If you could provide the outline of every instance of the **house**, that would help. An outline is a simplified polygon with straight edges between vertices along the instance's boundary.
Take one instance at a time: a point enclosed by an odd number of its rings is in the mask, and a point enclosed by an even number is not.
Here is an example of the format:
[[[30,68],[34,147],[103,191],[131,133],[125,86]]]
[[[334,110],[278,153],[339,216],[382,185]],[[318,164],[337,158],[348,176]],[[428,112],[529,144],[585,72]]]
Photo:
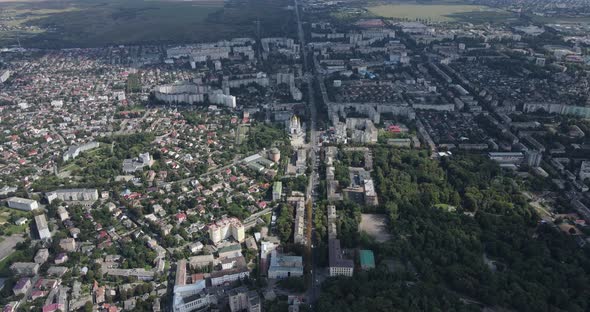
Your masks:
[[[177,223],[181,223],[185,221],[187,217],[186,213],[182,212],[178,213],[177,213],[175,217],[176,217]]]
[[[55,264],[62,264],[66,262],[69,259],[66,253],[59,253],[56,257],[54,261]]]
[[[74,238],[64,238],[66,239],[61,239],[59,245],[61,249],[67,252],[72,252],[76,250],[76,242]]]
[[[189,246],[189,250],[192,252],[190,253],[195,253],[199,252],[203,249],[204,245],[200,242],[197,242],[190,245]]]
[[[18,295],[23,294],[23,295],[27,293],[31,286],[31,279],[29,278],[23,278],[19,279],[13,288],[13,291],[14,295]]]
[[[38,264],[42,264],[46,262],[47,261],[49,256],[49,252],[48,249],[44,248],[38,250],[34,258],[34,262]]]
[[[57,210],[58,215],[60,219],[62,222],[68,219],[69,219],[69,215],[67,211],[64,206],[59,206]]]
[[[34,262],[14,262],[10,267],[11,271],[16,275],[29,276],[33,276],[37,274],[39,269],[39,264]]]

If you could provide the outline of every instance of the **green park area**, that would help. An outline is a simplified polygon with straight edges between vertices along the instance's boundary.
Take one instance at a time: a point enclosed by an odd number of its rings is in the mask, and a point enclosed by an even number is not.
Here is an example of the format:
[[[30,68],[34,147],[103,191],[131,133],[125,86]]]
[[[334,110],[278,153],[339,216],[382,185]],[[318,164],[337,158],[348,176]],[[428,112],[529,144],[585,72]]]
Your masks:
[[[379,207],[367,207],[345,202],[336,203],[338,218],[338,235],[344,248],[360,248],[374,251],[376,268],[367,272],[355,272],[355,277],[326,280],[322,285],[322,293],[314,311],[479,311],[483,308],[498,311],[508,310],[525,311],[534,306],[537,311],[561,310],[582,311],[588,307],[583,301],[587,294],[588,281],[584,276],[589,260],[588,253],[576,247],[575,241],[540,222],[538,216],[523,194],[527,184],[517,176],[502,170],[494,163],[482,156],[458,153],[440,160],[432,159],[426,151],[392,149],[386,146],[373,149],[375,189],[379,195]],[[316,222],[317,235],[325,237],[327,230],[325,221]],[[378,234],[387,234],[391,237],[378,238]],[[486,259],[492,259],[496,265],[490,265]]]
[[[257,19],[269,35],[289,28],[289,13],[283,0],[278,1],[262,0],[239,0],[226,2],[218,0],[178,1],[142,0],[127,0],[123,1],[111,0],[98,1],[68,0],[56,2],[50,1],[40,1],[0,2],[0,11],[11,18],[13,25],[33,26],[29,29],[16,31],[0,31],[0,43],[15,44],[18,35],[21,45],[28,47],[60,48],[67,47],[97,47],[118,44],[169,44],[210,41],[239,36],[255,36]]]

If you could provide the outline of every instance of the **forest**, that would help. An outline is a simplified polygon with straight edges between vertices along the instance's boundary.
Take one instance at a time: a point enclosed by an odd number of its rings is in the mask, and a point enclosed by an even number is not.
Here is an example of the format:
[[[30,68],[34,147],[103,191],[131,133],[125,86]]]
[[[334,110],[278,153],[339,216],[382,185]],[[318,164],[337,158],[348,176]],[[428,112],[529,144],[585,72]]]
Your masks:
[[[500,307],[521,311],[586,311],[589,307],[589,275],[590,265],[588,249],[579,248],[574,239],[541,222],[521,192],[526,184],[518,178],[502,170],[494,163],[479,155],[457,154],[450,158],[431,159],[425,151],[399,150],[377,147],[374,151],[375,166],[374,177],[381,204],[378,210],[388,214],[392,239],[384,244],[377,244],[364,236],[359,242],[360,247],[374,249],[378,266],[373,272],[360,272],[351,279],[332,279],[324,284],[322,294],[317,307],[317,311],[478,311],[486,307],[496,308]],[[456,209],[439,209],[451,206]]]

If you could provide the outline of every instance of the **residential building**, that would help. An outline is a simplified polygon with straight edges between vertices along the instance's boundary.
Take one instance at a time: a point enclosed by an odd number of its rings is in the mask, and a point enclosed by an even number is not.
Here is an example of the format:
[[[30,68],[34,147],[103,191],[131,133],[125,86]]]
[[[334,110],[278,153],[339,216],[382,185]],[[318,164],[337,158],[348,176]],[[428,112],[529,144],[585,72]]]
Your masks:
[[[14,262],[10,267],[11,271],[16,275],[29,276],[33,276],[37,274],[40,266],[38,263],[32,262]]]
[[[239,242],[243,242],[245,238],[245,234],[244,227],[240,221],[236,218],[224,218],[219,220],[208,225],[208,230],[211,241],[216,244],[223,240],[227,239],[231,237]]]
[[[24,278],[19,279],[13,288],[13,292],[15,296],[16,295],[26,294],[31,287],[31,280],[30,278],[26,278],[22,277]]]
[[[60,219],[62,222],[68,219],[69,219],[69,214],[64,206],[59,206],[57,210],[58,215]]]
[[[525,157],[525,155],[521,152],[490,152],[489,154],[488,152],[488,157],[492,160],[497,162],[500,164],[519,164],[523,162]]]
[[[60,190],[56,190],[45,194],[47,198],[49,203],[56,199],[68,202],[69,201],[96,201],[99,197],[97,189],[62,189]]]
[[[45,240],[51,239],[52,236],[48,226],[46,218],[44,214],[43,215],[39,215],[35,216],[35,222],[37,227],[38,233],[40,239]]]
[[[305,227],[305,221],[304,217],[305,213],[305,203],[303,197],[299,197],[295,203],[295,207],[294,234],[294,244],[303,244],[305,240],[305,235],[304,231]]]
[[[38,250],[34,258],[34,262],[38,264],[42,264],[46,262],[47,261],[49,256],[49,252],[47,248],[42,248]]]
[[[28,199],[16,197],[12,197],[8,199],[7,200],[7,204],[9,208],[11,208],[26,211],[30,211],[35,210],[39,208],[39,203],[35,200]]]
[[[375,190],[373,180],[371,179],[367,179],[365,180],[364,181],[364,189],[365,195],[364,193],[365,204],[369,205],[370,206],[374,206],[378,205],[378,201],[377,194]]]
[[[72,252],[76,250],[76,242],[74,238],[64,238],[66,239],[61,239],[59,245],[61,249],[68,252]]]
[[[147,281],[151,280],[154,278],[155,272],[152,270],[146,270],[142,268],[130,269],[116,269],[112,268],[114,269],[107,269],[105,273],[111,276],[134,277],[135,277],[140,280]]]
[[[4,83],[5,82],[10,78],[11,72],[8,70],[2,70],[4,71],[0,71],[0,83]]]

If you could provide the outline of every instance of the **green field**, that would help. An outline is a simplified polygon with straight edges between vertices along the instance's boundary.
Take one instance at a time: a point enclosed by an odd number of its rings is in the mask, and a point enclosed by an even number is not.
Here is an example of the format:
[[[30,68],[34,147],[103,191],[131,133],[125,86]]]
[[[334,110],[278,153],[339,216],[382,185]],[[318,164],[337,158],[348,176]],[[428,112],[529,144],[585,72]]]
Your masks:
[[[41,31],[23,31],[19,33],[21,44],[26,47],[60,48],[65,47],[92,47],[119,44],[171,44],[210,41],[239,36],[254,36],[256,32],[255,20],[260,20],[263,31],[262,35],[272,36],[281,34],[294,29],[291,11],[287,10],[288,0],[234,0],[227,2],[220,0],[177,1],[147,0],[106,0],[98,1],[76,0],[55,2],[50,1],[32,2],[0,2],[0,11],[13,19],[9,22],[14,24],[40,27]],[[0,44],[16,44],[14,32],[0,32]]]
[[[377,5],[366,8],[368,11],[378,16],[389,18],[412,21],[415,20],[420,20],[437,21],[441,22],[457,20],[465,14],[478,13],[483,13],[487,14],[494,13],[500,13],[500,11],[485,6],[475,5],[453,4],[425,4],[403,3],[397,4]]]

